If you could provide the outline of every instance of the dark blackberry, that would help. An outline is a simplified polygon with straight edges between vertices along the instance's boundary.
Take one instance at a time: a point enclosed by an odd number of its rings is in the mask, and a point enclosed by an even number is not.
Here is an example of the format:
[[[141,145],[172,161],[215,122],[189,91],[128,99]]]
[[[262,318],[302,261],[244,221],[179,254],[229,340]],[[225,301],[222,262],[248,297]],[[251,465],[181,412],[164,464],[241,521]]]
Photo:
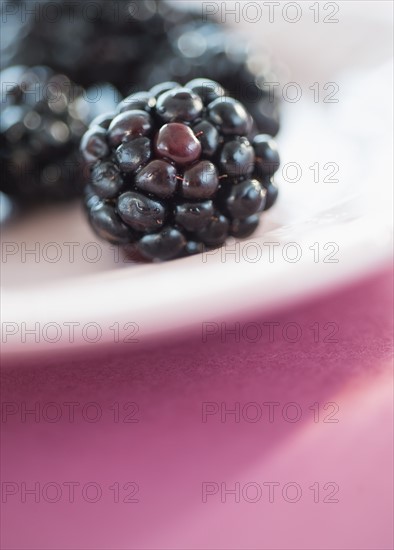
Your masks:
[[[31,66],[44,64],[56,71],[66,74],[74,81],[86,87],[102,81],[110,82],[125,95],[140,81],[140,73],[146,63],[163,44],[169,44],[168,29],[201,18],[200,14],[193,14],[161,0],[96,0],[90,3],[83,0],[41,0],[34,2],[27,0],[13,0],[16,13],[10,24],[24,18],[26,13],[31,15],[20,34],[20,38],[9,53],[8,58],[15,64],[22,64]]]
[[[279,129],[279,101],[271,84],[279,79],[273,73],[266,55],[262,57],[261,52],[254,53],[249,46],[248,41],[241,37],[234,39],[234,30],[212,19],[202,22],[201,19],[187,22],[170,29],[167,40],[163,40],[160,45],[149,57],[150,62],[143,67],[139,75],[140,81],[149,85],[153,85],[168,77],[183,84],[199,95],[206,104],[223,95],[223,89],[227,90],[232,97],[241,101],[253,118],[256,126],[256,132],[275,136]],[[205,74],[205,79],[198,78],[200,74]]]
[[[88,121],[99,113],[101,106],[105,107],[108,103],[103,96],[101,103],[90,104],[82,88],[73,84],[66,76],[54,74],[48,67],[32,67],[14,66],[2,71],[0,75],[2,93],[1,104],[0,149],[0,163],[1,177],[0,190],[26,205],[41,203],[46,200],[61,200],[74,197],[80,194],[82,189],[82,167],[78,152],[78,144],[87,127]],[[107,155],[108,150],[105,140],[100,142],[99,137],[100,130],[106,137],[105,122],[103,118],[100,127],[96,125],[95,136],[91,136],[85,154],[92,159]],[[116,104],[114,97],[112,107]]]
[[[220,96],[223,88],[245,105],[254,118],[258,132],[274,135],[278,132],[278,103],[266,83],[279,80],[271,72],[271,67],[267,66],[266,55],[253,58],[247,41],[242,37],[234,38],[234,31],[212,17],[202,22],[200,11],[184,10],[185,3],[170,3],[164,0],[96,0],[90,4],[82,0],[42,0],[33,3],[28,0],[11,0],[13,15],[7,15],[5,46],[2,53],[6,64],[47,65],[57,72],[67,74],[71,80],[87,87],[102,81],[109,81],[124,95],[138,90],[138,83],[145,83],[148,87],[158,84],[163,87],[153,89],[153,96],[172,89],[175,81],[185,85],[200,96],[205,104]],[[220,83],[215,90],[197,80],[201,74]],[[27,23],[21,23],[27,14]],[[159,83],[168,78],[170,82]]]
[[[266,136],[257,136],[250,142],[250,115],[238,101],[223,95],[219,97],[198,94],[198,84],[192,90],[168,82],[140,95],[146,105],[144,110],[130,110],[113,116],[113,121],[96,119],[81,140],[81,152],[91,172],[91,180],[86,190],[86,206],[92,226],[97,234],[113,243],[134,245],[139,255],[148,260],[165,260],[201,252],[205,249],[222,245],[228,236],[245,237],[250,235],[257,226],[261,213],[267,206],[273,184],[267,175],[259,176],[261,169],[256,160],[258,154],[273,158],[267,153],[274,150],[274,144],[266,145]],[[213,83],[219,91],[220,85]]]

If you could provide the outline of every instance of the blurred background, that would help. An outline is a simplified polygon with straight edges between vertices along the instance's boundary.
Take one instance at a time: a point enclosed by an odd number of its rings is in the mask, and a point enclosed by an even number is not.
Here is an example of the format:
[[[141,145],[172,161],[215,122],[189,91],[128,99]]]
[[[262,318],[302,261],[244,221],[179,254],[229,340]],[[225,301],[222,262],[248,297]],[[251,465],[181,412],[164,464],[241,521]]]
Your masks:
[[[389,549],[393,547],[392,436],[392,83],[392,4],[388,2],[156,2],[150,1],[30,2],[2,0],[1,49],[1,146],[2,322],[2,488],[1,547],[12,549],[196,548],[207,549]],[[221,250],[164,264],[125,262],[121,251],[99,240],[87,224],[80,198],[85,180],[77,144],[90,122],[129,94],[169,79],[184,83],[197,76],[215,79],[247,105],[261,131],[276,137],[282,165],[275,177],[280,196],[254,235],[246,241],[228,241]],[[52,88],[61,89],[60,101],[50,101]]]

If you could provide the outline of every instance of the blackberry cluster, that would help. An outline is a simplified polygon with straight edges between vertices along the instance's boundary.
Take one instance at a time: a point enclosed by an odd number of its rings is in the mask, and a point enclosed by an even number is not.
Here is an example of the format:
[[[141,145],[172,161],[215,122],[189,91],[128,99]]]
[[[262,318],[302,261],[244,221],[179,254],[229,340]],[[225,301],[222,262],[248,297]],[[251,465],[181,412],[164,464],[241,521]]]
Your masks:
[[[116,115],[102,116],[93,121],[81,142],[81,153],[90,170],[91,177],[86,192],[86,207],[92,227],[99,236],[114,244],[125,245],[133,244],[138,252],[147,260],[166,260],[195,253],[222,245],[229,235],[242,238],[249,236],[258,226],[260,214],[275,202],[278,192],[271,178],[279,166],[279,156],[271,137],[266,135],[256,135],[249,141],[254,120],[240,102],[228,96],[220,84],[210,79],[193,79],[184,88],[175,82],[167,82],[154,86],[150,91],[133,94],[119,104]]]
[[[201,18],[200,14],[193,14],[161,0],[96,0],[89,2],[82,0],[40,0],[33,3],[28,0],[13,0],[16,12],[30,16],[16,46],[12,47],[12,64],[23,64],[29,66],[45,64],[55,71],[66,74],[70,79],[86,88],[100,81],[110,82],[124,95],[139,83],[139,74],[148,59],[153,56],[156,49],[168,41],[168,29]]]
[[[184,1],[180,7],[165,0],[97,0],[93,2],[62,0],[10,0],[1,6],[3,19],[6,23],[2,34],[0,62],[7,68],[0,74],[3,80],[10,81],[10,72],[21,73],[15,77],[15,89],[3,94],[1,107],[5,118],[0,130],[0,166],[3,182],[0,189],[26,204],[71,197],[80,194],[81,179],[76,152],[76,145],[86,126],[98,112],[93,103],[69,97],[65,89],[58,108],[46,98],[31,101],[18,83],[32,78],[37,85],[45,87],[49,81],[63,79],[68,83],[77,82],[82,91],[107,81],[123,95],[158,84],[164,80],[171,80],[185,84],[201,75],[217,81],[247,108],[255,122],[250,135],[261,133],[275,136],[279,128],[277,100],[269,96],[263,82],[270,80],[269,67],[256,66],[245,41],[233,39],[233,33],[212,18],[201,22],[201,12],[186,11]],[[101,99],[97,104],[105,110],[113,110],[116,103]]]
[[[257,57],[250,51],[246,42],[239,39],[235,40],[233,35],[226,26],[213,21],[203,22],[199,20],[172,28],[168,34],[168,40],[155,50],[154,55],[149,57],[150,63],[146,65],[140,79],[147,87],[152,86],[168,78],[183,83],[202,75],[218,82],[235,98],[242,102],[253,117],[257,132],[275,136],[279,130],[279,102],[270,83],[277,81],[277,77],[273,74],[269,59],[260,52]]]
[[[201,21],[201,11],[196,12],[184,10],[187,2],[181,2],[181,8],[164,0],[96,0],[90,5],[82,0],[56,0],[35,2],[34,14],[31,8],[25,10],[30,17],[17,43],[12,46],[14,62],[30,66],[43,64],[67,75],[72,80],[86,87],[103,80],[111,83],[124,95],[140,89],[139,86],[150,87],[165,80],[174,80],[183,84],[201,75],[216,80],[236,98],[245,104],[255,121],[257,130],[275,136],[279,128],[278,100],[271,96],[264,82],[276,80],[271,74],[266,57],[258,52],[264,62],[256,63],[246,41],[241,39],[234,40],[233,32],[212,17]],[[13,0],[20,11],[29,6],[28,0]]]
[[[57,74],[47,67],[39,66],[28,68],[21,66],[14,66],[3,70],[0,75],[2,93],[1,104],[0,151],[0,169],[1,177],[0,190],[26,204],[40,203],[46,200],[61,200],[71,198],[81,194],[82,187],[81,162],[78,152],[78,144],[88,125],[98,112],[102,105],[116,105],[115,99],[110,102],[103,100],[101,104],[88,101],[88,97],[81,88],[73,84],[66,76]]]

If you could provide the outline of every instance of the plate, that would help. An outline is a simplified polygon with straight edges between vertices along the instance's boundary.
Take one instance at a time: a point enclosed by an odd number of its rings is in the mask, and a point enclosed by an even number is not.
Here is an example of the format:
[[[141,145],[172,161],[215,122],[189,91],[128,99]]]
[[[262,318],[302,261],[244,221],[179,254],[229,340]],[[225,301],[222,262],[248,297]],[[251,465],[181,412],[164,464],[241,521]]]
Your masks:
[[[236,31],[246,32],[258,48],[262,42],[275,54],[280,76],[276,88],[284,96],[281,132],[277,140],[283,164],[276,178],[281,195],[274,208],[265,214],[260,228],[250,239],[242,241],[231,240],[221,249],[202,255],[160,264],[138,264],[126,261],[119,250],[98,241],[86,224],[82,210],[78,204],[38,211],[7,226],[2,231],[2,283],[3,357],[49,349],[59,349],[118,341],[138,341],[190,327],[201,328],[203,323],[216,322],[231,317],[283,307],[367,275],[391,261],[392,253],[392,105],[391,16],[389,2],[364,2],[361,9],[348,2],[339,4],[338,23],[313,22],[313,12],[304,5],[301,20],[291,25],[280,11],[273,26],[266,19],[253,24],[241,18]],[[365,40],[366,31],[374,40]]]

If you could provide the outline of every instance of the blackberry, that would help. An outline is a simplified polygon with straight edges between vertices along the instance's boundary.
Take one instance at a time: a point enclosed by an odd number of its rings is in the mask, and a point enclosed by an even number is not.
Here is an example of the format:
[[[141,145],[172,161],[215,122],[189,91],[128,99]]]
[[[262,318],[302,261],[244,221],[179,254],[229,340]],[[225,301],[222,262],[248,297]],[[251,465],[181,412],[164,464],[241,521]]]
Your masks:
[[[14,4],[13,9],[16,13],[15,19],[23,19],[26,13],[30,15],[21,35],[9,56],[14,64],[35,65],[47,65],[57,72],[67,74],[71,80],[80,84],[86,88],[100,81],[110,82],[123,94],[127,94],[135,83],[139,82],[139,73],[156,48],[169,41],[167,29],[202,17],[177,8],[162,0],[98,0],[88,3],[84,0],[39,0],[32,5],[31,0],[12,0]]]
[[[272,73],[271,62],[259,52],[254,53],[249,47],[248,42],[241,37],[234,41],[234,31],[214,20],[203,21],[193,20],[169,29],[168,40],[163,40],[159,47],[149,56],[150,62],[146,64],[139,76],[139,80],[149,86],[153,85],[168,77],[183,84],[192,79],[189,86],[193,91],[209,102],[221,96],[223,88],[229,90],[232,96],[243,104],[253,117],[257,132],[275,136],[279,130],[279,101],[270,84],[279,79]],[[198,78],[202,73],[209,79],[220,82],[209,88]]]
[[[234,41],[234,32],[213,17],[201,21],[201,12],[185,10],[185,1],[179,7],[164,0],[96,0],[90,4],[82,0],[41,0],[33,4],[28,0],[10,0],[13,4],[14,17],[7,16],[7,25],[11,29],[18,29],[19,38],[15,39],[16,30],[7,34],[6,46],[2,54],[7,64],[40,65],[50,66],[54,71],[63,73],[86,88],[100,81],[110,82],[124,95],[136,90],[139,82],[148,87],[155,85],[163,86],[152,91],[153,96],[172,89],[174,81],[184,84],[191,80],[190,89],[199,94],[199,75],[204,74],[209,78],[217,81],[235,97],[243,103],[254,118],[257,131],[275,136],[279,129],[278,102],[275,96],[271,97],[267,83],[279,80],[273,74],[266,55],[255,56],[242,36]],[[204,89],[204,94],[209,93],[209,103],[218,97],[216,91]],[[27,14],[30,19],[22,26],[18,21],[24,20]],[[171,81],[162,83],[166,79]]]
[[[154,87],[150,90],[131,95],[120,104],[112,120],[99,118],[92,122],[81,142],[81,153],[90,173],[90,181],[85,190],[85,205],[92,228],[99,237],[120,245],[134,246],[139,255],[148,260],[166,260],[201,252],[205,249],[221,246],[229,235],[242,238],[250,235],[257,227],[261,213],[272,205],[276,198],[273,193],[272,175],[280,164],[272,137],[264,135],[250,136],[254,121],[241,103],[226,95],[225,91],[215,82],[204,79],[209,91],[196,85],[194,81],[182,87],[173,82]],[[126,103],[139,108],[124,111]],[[218,97],[210,91],[214,87],[220,91]]]
[[[100,87],[103,92],[100,104],[90,101],[82,88],[72,83],[66,76],[57,74],[47,67],[39,66],[29,68],[22,66],[14,66],[3,70],[0,75],[2,93],[1,104],[0,153],[1,191],[27,205],[48,200],[61,200],[75,197],[82,192],[81,164],[78,152],[78,144],[87,127],[89,121],[97,115],[102,107],[116,106],[115,98],[108,98],[109,90],[115,91],[111,88]],[[96,154],[92,143],[92,155]]]

